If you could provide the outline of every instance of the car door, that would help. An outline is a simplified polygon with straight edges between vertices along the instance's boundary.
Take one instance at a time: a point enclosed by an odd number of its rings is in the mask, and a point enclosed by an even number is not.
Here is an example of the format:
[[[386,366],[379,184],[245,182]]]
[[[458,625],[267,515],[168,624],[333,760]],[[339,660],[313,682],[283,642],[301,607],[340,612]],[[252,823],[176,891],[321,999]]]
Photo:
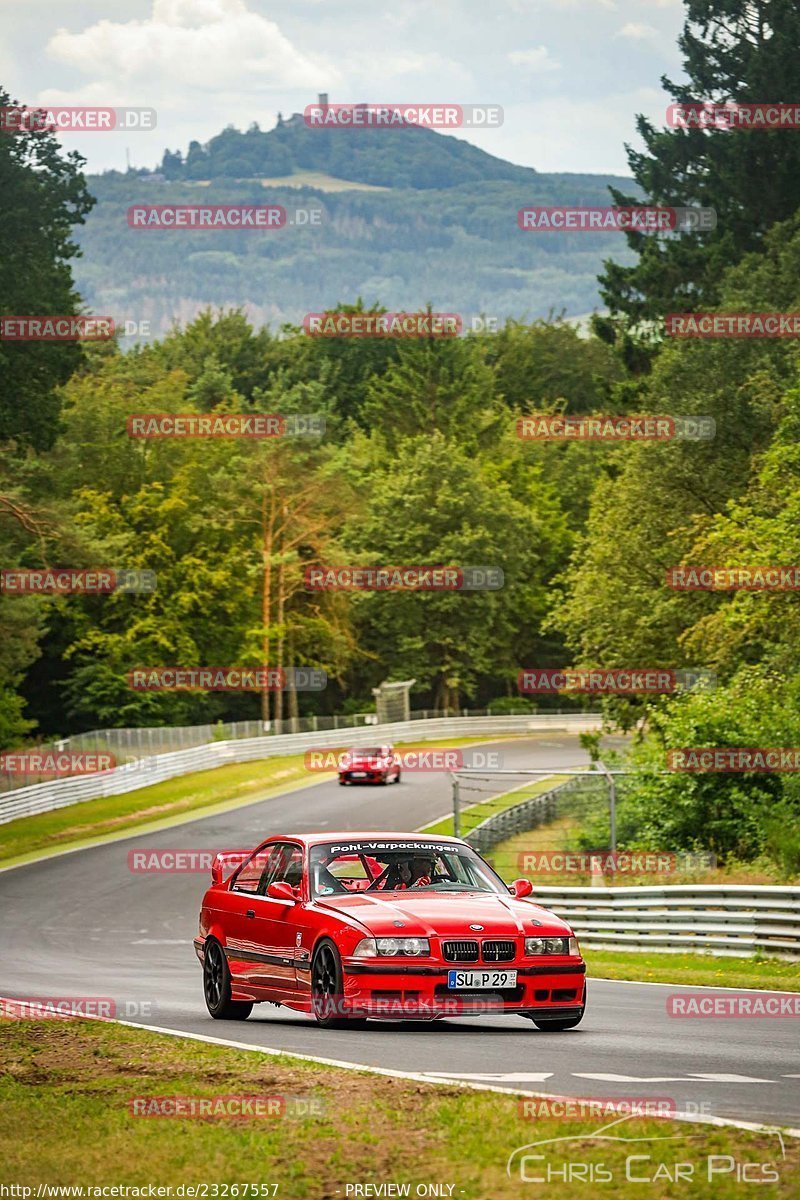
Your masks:
[[[295,966],[295,954],[302,910],[302,888],[304,853],[302,844],[286,841],[272,844],[267,864],[259,882],[257,895],[253,897],[253,918],[245,917],[251,923],[254,955],[248,973],[250,987],[276,996],[296,994],[297,989],[297,976]],[[273,898],[267,895],[268,885],[279,882],[289,883],[296,894],[296,903],[292,904],[286,900]]]
[[[236,985],[247,990],[254,986],[258,987],[259,966],[262,952],[259,942],[261,937],[256,920],[256,913],[265,877],[278,861],[278,847],[267,843],[258,849],[234,876],[227,894],[223,894],[225,906],[226,953],[231,974]]]

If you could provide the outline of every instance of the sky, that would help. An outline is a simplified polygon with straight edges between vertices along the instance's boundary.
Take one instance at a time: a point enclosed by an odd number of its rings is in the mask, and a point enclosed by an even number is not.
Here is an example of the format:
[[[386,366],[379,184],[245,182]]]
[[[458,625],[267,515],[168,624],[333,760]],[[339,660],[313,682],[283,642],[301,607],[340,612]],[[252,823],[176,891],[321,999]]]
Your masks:
[[[638,145],[634,118],[640,111],[662,126],[668,98],[661,88],[660,76],[682,77],[677,40],[685,15],[682,0],[382,0],[67,0],[0,0],[5,39],[0,47],[0,84],[17,100],[29,104],[151,107],[157,111],[157,128],[151,132],[101,132],[64,135],[63,144],[87,157],[87,171],[156,166],[165,148],[185,150],[191,138],[203,142],[226,126],[273,128],[277,114],[300,111],[325,91],[333,102],[371,102],[501,104],[505,114],[501,127],[458,133],[490,153],[538,170],[629,174],[623,144]]]

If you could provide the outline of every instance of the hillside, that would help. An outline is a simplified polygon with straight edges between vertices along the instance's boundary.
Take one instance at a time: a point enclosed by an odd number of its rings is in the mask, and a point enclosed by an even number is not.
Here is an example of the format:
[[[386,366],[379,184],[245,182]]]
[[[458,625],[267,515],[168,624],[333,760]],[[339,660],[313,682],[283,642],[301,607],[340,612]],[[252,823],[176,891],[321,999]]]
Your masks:
[[[300,171],[318,171],[339,179],[388,188],[440,189],[471,183],[494,181],[525,183],[536,178],[534,169],[516,166],[486,152],[460,138],[411,125],[390,129],[325,129],[308,127],[299,113],[284,121],[280,114],[277,126],[266,133],[255,122],[245,133],[229,126],[203,146],[193,140],[185,156],[178,152],[166,151],[159,171],[168,180],[214,180],[291,175]]]
[[[414,127],[396,130],[311,130],[296,116],[266,134],[254,126],[245,133],[229,128],[203,146],[193,141],[185,157],[168,150],[159,171],[110,172],[88,179],[98,202],[79,238],[85,256],[75,265],[76,284],[92,310],[121,320],[150,321],[152,337],[208,306],[242,306],[256,324],[299,323],[305,313],[361,298],[393,309],[416,309],[430,302],[437,310],[505,318],[533,319],[553,312],[582,317],[601,305],[595,280],[605,257],[630,262],[622,234],[520,232],[516,212],[525,204],[608,204],[608,184],[631,188],[630,180],[596,175],[544,174],[497,159],[458,138]],[[209,231],[141,231],[127,228],[126,211],[133,204],[271,203],[322,210],[319,227],[294,226],[271,232]]]

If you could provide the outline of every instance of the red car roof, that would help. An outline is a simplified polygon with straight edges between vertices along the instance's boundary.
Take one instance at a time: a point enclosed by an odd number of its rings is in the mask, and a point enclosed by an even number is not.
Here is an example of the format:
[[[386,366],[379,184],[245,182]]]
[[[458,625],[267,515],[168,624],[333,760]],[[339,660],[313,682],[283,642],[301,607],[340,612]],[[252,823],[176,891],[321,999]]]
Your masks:
[[[347,831],[331,831],[296,833],[291,832],[270,834],[264,840],[288,839],[300,842],[308,846],[321,843],[346,840],[369,840],[384,841],[397,839],[406,842],[411,841],[464,844],[462,839],[444,835],[403,831]]]

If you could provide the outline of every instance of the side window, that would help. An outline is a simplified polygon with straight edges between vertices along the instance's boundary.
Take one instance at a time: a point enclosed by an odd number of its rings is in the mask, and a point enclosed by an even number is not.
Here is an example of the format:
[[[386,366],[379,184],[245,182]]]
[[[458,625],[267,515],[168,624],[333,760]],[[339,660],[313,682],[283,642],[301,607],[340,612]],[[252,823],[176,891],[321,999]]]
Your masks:
[[[299,846],[284,843],[278,849],[278,860],[275,870],[265,875],[265,885],[275,882],[285,882],[297,889],[301,884],[303,868],[303,852]]]
[[[267,874],[270,867],[274,862],[276,857],[280,852],[280,847],[266,847],[253,855],[243,867],[236,879],[233,886],[234,891],[257,894],[262,876]]]

